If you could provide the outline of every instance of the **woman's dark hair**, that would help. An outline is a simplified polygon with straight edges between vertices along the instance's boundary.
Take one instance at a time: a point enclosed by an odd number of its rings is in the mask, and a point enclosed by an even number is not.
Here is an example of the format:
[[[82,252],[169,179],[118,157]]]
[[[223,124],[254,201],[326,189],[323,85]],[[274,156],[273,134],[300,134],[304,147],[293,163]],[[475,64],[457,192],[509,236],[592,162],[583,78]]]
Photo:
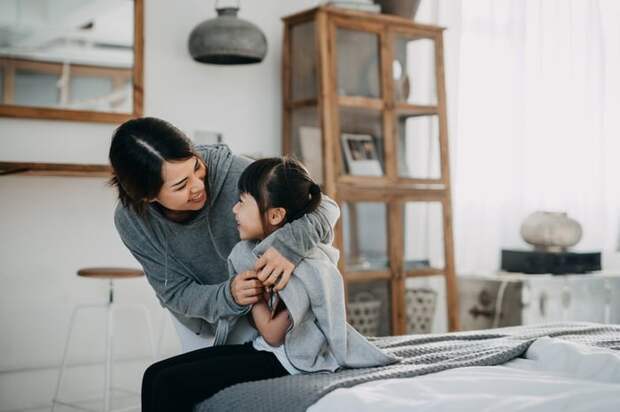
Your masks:
[[[113,176],[109,183],[117,188],[119,198],[123,206],[133,208],[138,214],[143,215],[149,200],[157,196],[163,184],[162,169],[164,161],[179,161],[186,160],[195,155],[192,143],[182,132],[171,124],[159,118],[145,117],[127,121],[117,128],[112,137],[109,158],[113,171]]]
[[[267,158],[258,160],[249,165],[240,176],[238,183],[239,193],[248,193],[257,201],[264,228],[268,227],[265,217],[265,212],[270,208],[284,208],[286,212],[284,223],[288,223],[316,210],[321,201],[321,189],[311,178],[306,170],[298,161],[285,157],[280,158]]]

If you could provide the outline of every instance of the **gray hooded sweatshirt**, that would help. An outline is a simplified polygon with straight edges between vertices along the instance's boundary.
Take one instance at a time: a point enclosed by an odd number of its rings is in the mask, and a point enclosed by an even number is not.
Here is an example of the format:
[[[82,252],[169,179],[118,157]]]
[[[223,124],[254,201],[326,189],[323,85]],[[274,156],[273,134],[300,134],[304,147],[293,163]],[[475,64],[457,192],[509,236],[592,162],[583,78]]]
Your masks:
[[[252,161],[235,155],[224,145],[208,145],[195,148],[207,165],[208,201],[204,208],[189,222],[179,223],[169,220],[154,206],[148,206],[145,216],[139,216],[132,209],[119,204],[115,210],[114,223],[122,241],[142,266],[147,278],[162,306],[167,308],[183,324],[197,334],[215,335],[217,324],[222,317],[239,316],[247,313],[250,307],[238,305],[232,297],[226,258],[240,239],[231,207],[240,199],[237,187],[238,177]],[[320,242],[328,242],[339,215],[339,207],[330,199],[325,197],[316,211],[280,228],[274,235],[265,240],[264,247],[272,246],[295,265]],[[243,343],[231,341],[227,343]]]
[[[285,336],[284,349],[287,359],[295,368],[304,372],[333,372],[341,368],[358,368],[382,366],[398,362],[399,359],[384,352],[370,342],[346,322],[344,288],[344,283],[341,275],[336,266],[339,255],[339,251],[329,245],[319,244],[298,264],[287,286],[279,293],[287,308],[292,323]],[[267,251],[262,243],[243,241],[235,246],[229,257],[229,267],[232,274],[252,268],[258,257]],[[244,323],[237,323],[237,318],[223,318],[216,336],[216,345],[226,340],[225,333],[241,334],[238,329],[251,328]]]

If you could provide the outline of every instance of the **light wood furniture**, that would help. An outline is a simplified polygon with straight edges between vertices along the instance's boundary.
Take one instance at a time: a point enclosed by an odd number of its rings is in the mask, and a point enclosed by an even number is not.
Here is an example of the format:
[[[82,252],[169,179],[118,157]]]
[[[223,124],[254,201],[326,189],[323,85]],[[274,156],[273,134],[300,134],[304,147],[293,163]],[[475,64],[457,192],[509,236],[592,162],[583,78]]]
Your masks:
[[[34,176],[56,176],[79,177],[112,177],[111,167],[108,165],[82,164],[47,163],[25,162],[0,162],[0,176],[3,176],[16,174]]]
[[[112,280],[115,279],[128,278],[132,278],[144,276],[144,272],[140,269],[131,268],[101,267],[93,267],[89,268],[83,268],[78,270],[77,275],[81,277],[91,278],[106,279]]]
[[[156,348],[150,314],[146,306],[142,304],[132,303],[119,303],[115,301],[114,290],[114,282],[123,279],[136,278],[144,276],[144,272],[140,269],[117,267],[92,267],[79,269],[77,275],[84,278],[108,281],[107,301],[100,303],[87,303],[76,305],[73,310],[71,316],[55,390],[52,400],[52,412],[54,412],[58,406],[76,409],[85,409],[80,403],[65,401],[61,396],[61,390],[67,369],[71,367],[68,363],[69,351],[78,314],[93,309],[102,309],[106,312],[105,323],[102,329],[105,334],[101,338],[105,340],[103,407],[102,411],[107,412],[112,410],[113,381],[114,345],[115,334],[119,332],[115,325],[118,312],[131,310],[140,314],[143,318],[146,329],[146,334],[140,334],[136,333],[136,337],[146,337],[149,347],[151,361],[157,360],[161,343],[161,334],[159,340],[158,347]],[[139,405],[130,408],[116,409],[117,412],[140,408]],[[163,334],[163,324],[161,331]]]
[[[131,78],[133,89],[132,100],[133,104],[132,113],[119,113],[23,106],[6,103],[12,101],[12,94],[15,70],[20,69],[26,69],[40,73],[48,73],[58,75],[61,70],[61,65],[54,63],[37,62],[5,57],[0,58],[0,70],[3,74],[2,94],[0,98],[0,117],[26,118],[81,121],[86,122],[98,122],[119,124],[132,118],[143,116],[143,65],[144,43],[143,33],[144,29],[144,0],[133,0],[134,6],[134,62],[132,70],[97,67],[82,65],[71,65],[72,74],[85,76],[94,75],[114,78],[115,84],[127,79],[127,75]],[[111,169],[109,165],[103,164],[78,164],[58,163],[2,161],[0,165],[0,176],[17,174],[31,176],[99,177],[111,177]]]
[[[143,93],[144,7],[144,0],[133,0],[134,6],[134,54],[133,69],[121,70],[107,69],[103,67],[80,65],[72,65],[71,72],[76,75],[110,77],[115,85],[120,87],[120,83],[130,76],[133,89],[132,99],[133,105],[131,113],[110,112],[23,106],[12,104],[15,74],[16,69],[25,69],[38,73],[45,73],[57,75],[62,71],[62,64],[37,62],[30,60],[0,57],[0,69],[3,73],[3,92],[0,98],[0,116],[18,118],[26,118],[81,121],[88,122],[114,123],[118,124],[135,117],[143,116]]]
[[[349,299],[354,297],[352,291],[371,284],[384,289],[375,295],[387,306],[383,334],[403,334],[407,329],[405,301],[406,289],[419,278],[429,276],[444,282],[447,298],[448,326],[451,331],[459,329],[457,285],[454,264],[445,87],[444,82],[442,28],[418,24],[399,17],[321,6],[284,18],[283,73],[283,152],[298,157],[322,185],[324,192],[340,204],[343,214],[338,224],[335,242],[342,254],[339,265],[345,279]]]

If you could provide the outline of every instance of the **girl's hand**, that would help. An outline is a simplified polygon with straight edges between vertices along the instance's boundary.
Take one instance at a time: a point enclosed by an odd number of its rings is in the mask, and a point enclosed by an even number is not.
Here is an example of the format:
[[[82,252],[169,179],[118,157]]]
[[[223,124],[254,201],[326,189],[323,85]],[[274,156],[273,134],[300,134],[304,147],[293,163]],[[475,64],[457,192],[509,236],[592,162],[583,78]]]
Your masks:
[[[276,291],[282,290],[286,286],[295,267],[291,262],[280,254],[274,247],[270,247],[257,261],[255,265],[255,269],[257,273],[257,277],[264,287],[269,287],[275,285],[274,287]]]
[[[238,305],[248,305],[256,303],[263,294],[263,287],[261,282],[256,277],[256,272],[252,271],[248,271],[237,274],[233,279],[231,286],[231,291],[233,298]]]

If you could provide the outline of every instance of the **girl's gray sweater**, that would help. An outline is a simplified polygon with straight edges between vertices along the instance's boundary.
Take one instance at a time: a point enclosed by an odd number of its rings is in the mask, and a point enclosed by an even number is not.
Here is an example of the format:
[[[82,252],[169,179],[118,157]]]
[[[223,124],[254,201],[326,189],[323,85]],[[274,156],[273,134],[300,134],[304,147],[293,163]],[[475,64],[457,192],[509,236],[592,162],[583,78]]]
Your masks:
[[[232,209],[239,197],[237,182],[240,175],[251,161],[235,155],[224,145],[197,146],[197,151],[207,164],[209,201],[194,219],[186,223],[176,223],[166,218],[154,206],[149,206],[144,217],[137,215],[132,209],[118,205],[115,211],[114,222],[122,241],[142,266],[147,278],[162,306],[167,308],[179,321],[197,334],[203,332],[214,335],[217,323],[221,317],[238,316],[247,313],[249,306],[238,305],[233,299],[230,288],[231,279],[228,274],[227,257],[236,243],[240,241]],[[328,242],[340,212],[336,203],[326,196],[316,211],[280,228],[274,235],[265,240],[285,257],[296,265],[306,254],[321,242]]]
[[[346,314],[343,278],[337,268],[339,253],[337,249],[328,244],[321,244],[307,254],[296,268],[293,276],[286,287],[279,293],[289,313],[291,324],[285,336],[284,350],[289,362],[297,369],[307,373],[314,372],[334,372],[342,368],[362,368],[382,366],[398,362],[398,358],[383,351],[371,343],[346,322]],[[265,252],[263,243],[244,241],[238,243],[233,249],[229,258],[229,266],[231,274],[253,267],[258,257]],[[236,322],[238,318],[223,319],[219,323],[215,341],[216,345],[226,342],[228,334],[240,336],[251,335],[250,326],[240,322]]]

